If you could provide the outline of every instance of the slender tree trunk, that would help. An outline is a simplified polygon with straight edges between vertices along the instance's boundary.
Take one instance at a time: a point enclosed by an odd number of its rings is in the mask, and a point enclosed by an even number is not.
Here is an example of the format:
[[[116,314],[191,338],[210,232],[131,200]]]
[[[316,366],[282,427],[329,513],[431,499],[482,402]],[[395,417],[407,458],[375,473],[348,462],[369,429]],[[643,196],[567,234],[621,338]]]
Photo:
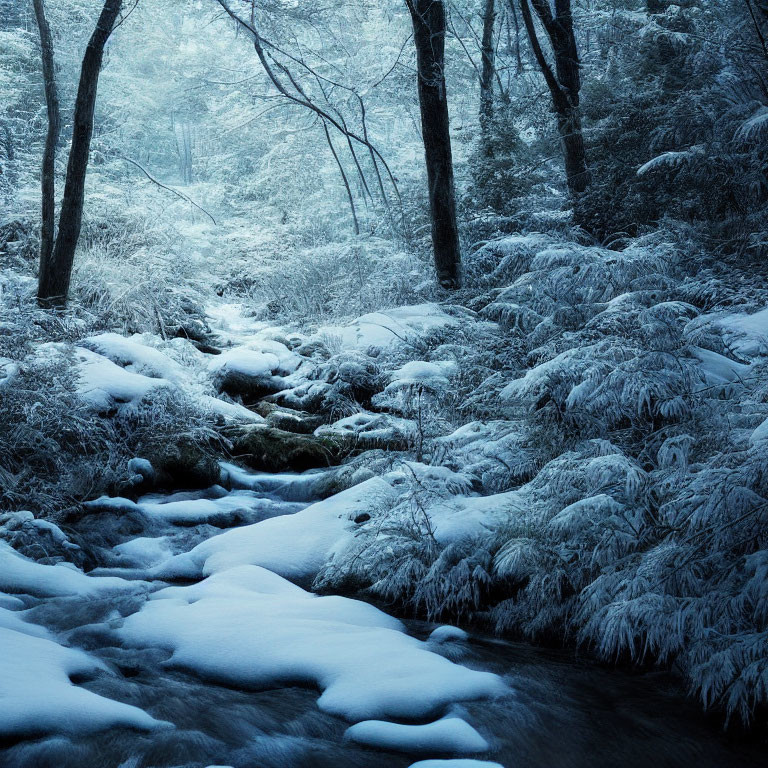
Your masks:
[[[516,63],[516,74],[519,75],[523,73],[523,64],[521,52],[521,42],[520,25],[517,13],[517,9],[515,4],[515,0],[509,0],[508,4],[513,22],[515,31],[515,43],[514,47]]]
[[[50,264],[55,238],[55,159],[60,133],[60,111],[55,69],[53,41],[49,24],[46,18],[44,0],[33,0],[33,4],[41,43],[42,68],[48,119],[48,126],[44,150],[41,173],[41,191],[42,195],[40,245],[40,272],[41,276]]]
[[[480,115],[481,131],[486,135],[490,127],[494,114],[494,107],[493,84],[495,73],[495,61],[494,32],[496,16],[495,0],[484,0],[484,5],[482,17],[483,21],[483,30],[481,43],[482,55],[481,87],[480,92]]]
[[[75,252],[80,235],[84,202],[85,179],[88,165],[98,83],[106,43],[113,30],[122,6],[122,0],[106,0],[84,55],[74,113],[74,125],[59,223],[59,229],[51,257],[41,270],[38,291],[38,301],[42,306],[62,307],[67,303]]]
[[[580,90],[580,64],[573,26],[571,0],[555,0],[554,14],[549,0],[530,0],[549,39],[554,58],[554,71],[549,63],[539,41],[528,0],[519,0],[522,15],[534,55],[541,70],[551,94],[564,154],[567,183],[572,196],[577,199],[588,187],[591,180],[587,163],[579,110]]]
[[[435,267],[440,285],[449,289],[459,288],[461,259],[456,212],[455,191],[444,64],[445,56],[446,12],[443,0],[406,0],[412,19],[417,57],[418,83],[423,139],[428,179]]]

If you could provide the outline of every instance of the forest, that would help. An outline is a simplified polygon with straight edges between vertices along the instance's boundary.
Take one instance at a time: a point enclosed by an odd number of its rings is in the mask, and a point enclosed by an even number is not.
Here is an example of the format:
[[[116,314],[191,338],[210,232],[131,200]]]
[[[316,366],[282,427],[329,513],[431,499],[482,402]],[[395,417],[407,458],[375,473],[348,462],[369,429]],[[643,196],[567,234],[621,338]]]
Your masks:
[[[0,0],[0,768],[720,768],[765,766],[768,747],[768,0]]]

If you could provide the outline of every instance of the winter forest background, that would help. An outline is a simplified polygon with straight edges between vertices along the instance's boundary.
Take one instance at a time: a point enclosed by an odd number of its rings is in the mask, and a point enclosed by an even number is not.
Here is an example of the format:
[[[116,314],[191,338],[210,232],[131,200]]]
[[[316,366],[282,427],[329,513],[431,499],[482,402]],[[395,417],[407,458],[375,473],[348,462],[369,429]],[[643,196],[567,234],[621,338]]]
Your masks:
[[[768,671],[768,6],[767,0],[265,0],[0,0],[0,766],[412,766],[532,766],[758,766],[765,753]]]

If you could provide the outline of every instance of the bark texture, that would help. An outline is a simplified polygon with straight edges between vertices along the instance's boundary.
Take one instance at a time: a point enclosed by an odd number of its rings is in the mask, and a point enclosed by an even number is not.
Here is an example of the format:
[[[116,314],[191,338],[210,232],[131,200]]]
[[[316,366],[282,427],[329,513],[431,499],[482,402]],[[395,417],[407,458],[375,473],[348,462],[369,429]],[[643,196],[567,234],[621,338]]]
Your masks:
[[[41,267],[38,289],[38,301],[42,306],[63,307],[66,303],[70,285],[75,252],[80,234],[84,201],[85,181],[93,132],[93,124],[98,82],[106,43],[113,30],[122,6],[122,0],[106,0],[84,54],[74,112],[72,143],[70,151],[59,223],[59,231],[50,257]]]
[[[40,37],[43,79],[47,110],[48,124],[41,171],[41,193],[40,274],[50,262],[55,240],[55,157],[60,135],[60,110],[55,68],[53,39],[47,19],[43,0],[32,0]]]
[[[494,32],[496,16],[496,9],[495,0],[483,0],[483,30],[481,42],[482,56],[481,85],[480,93],[481,101],[480,112],[481,130],[487,131],[494,115],[493,81],[495,74],[495,61]]]
[[[579,109],[581,83],[580,78],[580,63],[573,25],[571,0],[555,0],[553,10],[549,0],[524,0],[519,0],[522,15],[533,53],[544,77],[551,95],[564,154],[567,182],[571,194],[576,197],[585,192],[591,180],[587,162]],[[554,59],[554,70],[547,59],[538,38],[531,10],[532,5],[549,39]]]
[[[412,19],[417,57],[418,85],[423,138],[428,179],[434,258],[438,281],[444,288],[453,289],[460,287],[461,258],[456,213],[455,190],[444,65],[445,54],[446,12],[444,3],[440,0],[406,0]]]

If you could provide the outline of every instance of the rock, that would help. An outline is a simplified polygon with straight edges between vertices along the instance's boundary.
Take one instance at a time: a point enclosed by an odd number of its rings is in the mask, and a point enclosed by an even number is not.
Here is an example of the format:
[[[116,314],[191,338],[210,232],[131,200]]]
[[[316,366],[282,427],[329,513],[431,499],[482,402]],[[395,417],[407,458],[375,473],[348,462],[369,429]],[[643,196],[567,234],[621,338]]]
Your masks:
[[[345,441],[350,448],[359,451],[378,449],[389,451],[405,451],[413,444],[418,426],[411,420],[395,417],[388,414],[378,414],[361,412],[341,419],[332,424],[320,426],[315,432],[315,436],[335,438],[340,441]]]
[[[157,487],[170,488],[207,488],[217,483],[220,475],[218,461],[193,440],[186,437],[181,437],[173,443],[160,445],[153,445],[145,450],[146,458],[154,469],[156,478],[155,483]]]
[[[155,471],[150,461],[142,458],[133,458],[128,463],[128,468],[131,473],[139,476],[142,482],[153,483],[156,477]]]
[[[325,400],[332,386],[325,382],[317,381],[303,383],[290,389],[285,389],[268,397],[268,402],[278,405],[286,409],[297,410],[314,414],[321,413],[325,410]]]
[[[317,358],[325,361],[331,357],[331,353],[323,341],[317,339],[313,339],[300,344],[294,348],[295,352],[303,357],[312,358]]]
[[[55,524],[48,520],[37,518],[30,511],[0,512],[0,539],[6,541],[17,551],[27,557],[44,564],[55,564],[59,562],[82,562],[83,554],[78,546]]]
[[[234,397],[241,397],[247,402],[252,403],[270,395],[278,393],[286,388],[286,384],[282,377],[269,375],[262,375],[256,376],[240,371],[224,367],[216,378],[216,385],[219,391]]]
[[[293,433],[307,435],[313,434],[323,423],[323,418],[318,415],[292,409],[279,407],[273,404],[264,404],[271,406],[270,412],[264,414],[267,421],[267,425],[274,428]]]
[[[333,438],[303,435],[267,426],[255,426],[238,429],[233,435],[229,435],[233,443],[233,452],[254,469],[270,472],[280,472],[291,471],[300,472],[310,469],[338,464],[349,452],[346,443]]]

